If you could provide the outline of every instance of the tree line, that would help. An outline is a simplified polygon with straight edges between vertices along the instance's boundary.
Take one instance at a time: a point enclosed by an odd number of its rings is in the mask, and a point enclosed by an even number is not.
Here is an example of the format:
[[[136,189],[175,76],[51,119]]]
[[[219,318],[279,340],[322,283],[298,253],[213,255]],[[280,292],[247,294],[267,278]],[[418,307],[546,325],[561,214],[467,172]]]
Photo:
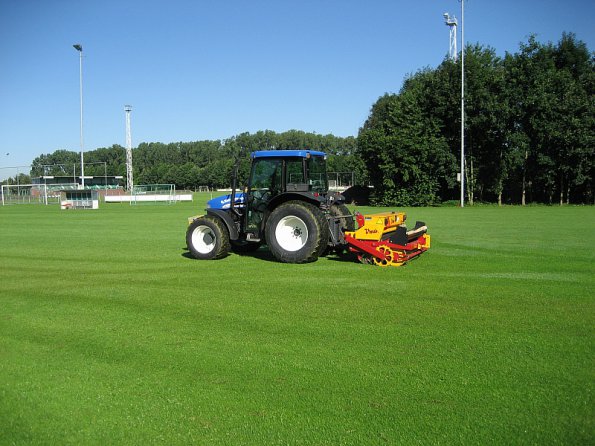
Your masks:
[[[557,45],[539,43],[533,36],[521,45],[518,53],[497,57],[494,49],[475,45],[465,49],[465,160],[466,198],[472,205],[474,201],[524,204],[528,202],[555,203],[594,203],[593,173],[595,116],[594,97],[595,78],[593,54],[572,34],[564,34]],[[382,96],[373,106],[369,117],[360,130],[357,140],[358,153],[368,167],[370,180],[375,187],[377,201],[382,204],[425,205],[456,199],[461,193],[457,175],[460,169],[461,114],[460,105],[461,71],[460,61],[445,60],[438,68],[421,70],[406,79],[400,93]]]
[[[465,171],[467,202],[528,203],[594,203],[593,161],[594,155],[595,84],[594,55],[572,34],[564,34],[557,44],[539,42],[533,37],[521,44],[518,52],[498,57],[494,49],[477,44],[465,47]],[[240,181],[244,182],[248,175],[250,151],[269,149],[313,149],[328,152],[328,170],[335,172],[354,172],[357,184],[373,186],[373,201],[380,205],[432,205],[459,198],[460,188],[457,178],[460,168],[460,97],[461,83],[460,59],[456,62],[446,58],[437,68],[424,68],[408,77],[397,94],[385,94],[378,99],[356,137],[340,137],[293,130],[281,133],[268,130],[237,135],[225,140],[168,143],[141,143],[133,151],[134,184],[175,183],[177,188],[193,189],[199,186],[214,188],[229,187],[235,159],[240,156]],[[125,150],[120,144],[85,152],[85,175],[126,175]],[[78,152],[58,150],[53,153],[39,156],[33,161],[31,176],[70,174],[80,161]]]
[[[328,170],[334,172],[354,172],[361,183],[367,182],[367,173],[362,161],[356,154],[356,140],[353,136],[339,137],[293,130],[281,133],[268,130],[254,133],[243,133],[225,140],[210,140],[190,142],[178,142],[166,144],[158,142],[142,143],[133,149],[133,171],[135,184],[175,184],[178,189],[194,189],[200,186],[207,186],[211,188],[229,188],[236,159],[240,158],[239,169],[240,184],[248,179],[250,162],[249,153],[256,150],[274,150],[307,148],[324,151],[328,154]],[[85,175],[103,176],[105,171],[110,175],[126,176],[126,164],[125,148],[119,145],[84,152]],[[80,168],[80,153],[58,149],[55,153],[41,155],[32,162],[31,176],[52,175],[72,176],[74,171]]]

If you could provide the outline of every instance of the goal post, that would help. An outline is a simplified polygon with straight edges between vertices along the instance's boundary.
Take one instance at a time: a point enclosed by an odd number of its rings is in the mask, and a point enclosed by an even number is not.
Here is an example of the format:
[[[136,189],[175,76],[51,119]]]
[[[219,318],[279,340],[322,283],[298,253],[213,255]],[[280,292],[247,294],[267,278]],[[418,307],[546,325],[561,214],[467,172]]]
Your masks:
[[[48,204],[47,186],[44,184],[13,184],[9,185],[2,185],[0,189],[2,205],[17,204]]]
[[[78,183],[47,184],[42,183],[40,184],[18,184],[2,185],[0,189],[0,193],[2,205],[19,204],[58,204],[60,201],[60,192],[64,190],[74,190],[78,189]]]
[[[176,188],[175,184],[148,184],[146,185],[134,185],[131,192],[130,204],[133,205],[143,203],[164,203],[171,204],[176,202]]]

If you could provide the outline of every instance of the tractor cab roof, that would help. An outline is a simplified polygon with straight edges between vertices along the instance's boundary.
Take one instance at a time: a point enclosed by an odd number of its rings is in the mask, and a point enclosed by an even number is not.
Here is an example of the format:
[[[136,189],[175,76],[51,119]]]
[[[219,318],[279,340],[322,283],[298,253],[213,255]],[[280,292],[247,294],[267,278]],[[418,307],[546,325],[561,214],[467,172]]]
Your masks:
[[[264,158],[276,158],[295,157],[308,158],[314,156],[325,157],[326,153],[318,151],[308,150],[266,150],[262,151],[256,151],[251,153],[251,159]]]

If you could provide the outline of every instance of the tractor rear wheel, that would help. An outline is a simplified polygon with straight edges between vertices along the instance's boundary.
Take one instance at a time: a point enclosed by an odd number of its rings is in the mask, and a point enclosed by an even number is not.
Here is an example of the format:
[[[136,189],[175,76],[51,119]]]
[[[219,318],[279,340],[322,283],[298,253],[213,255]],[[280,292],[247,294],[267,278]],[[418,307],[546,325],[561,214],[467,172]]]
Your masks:
[[[320,209],[311,204],[300,201],[289,201],[277,207],[271,214],[266,222],[265,236],[270,250],[277,260],[287,263],[305,263],[315,261],[324,251],[328,243],[329,233],[328,222]]]
[[[330,217],[338,220],[340,232],[343,234],[347,231],[355,231],[356,227],[354,219],[351,213],[345,204],[339,203],[333,203],[329,210]],[[334,251],[336,255],[344,259],[348,259],[352,257],[352,253],[348,250],[348,245],[343,241],[343,244],[339,244],[334,246],[330,246],[328,250],[329,253]],[[340,240],[343,240],[342,236],[340,234]]]
[[[230,248],[230,241],[227,229],[222,221],[218,218],[207,215],[195,219],[189,226],[187,230],[186,237],[187,247],[194,258],[202,260],[211,260],[220,259],[228,255]]]
[[[346,205],[341,203],[335,203],[330,206],[329,212],[332,218],[338,218],[340,228],[343,232],[348,231],[355,231],[355,222],[353,217],[351,213]]]

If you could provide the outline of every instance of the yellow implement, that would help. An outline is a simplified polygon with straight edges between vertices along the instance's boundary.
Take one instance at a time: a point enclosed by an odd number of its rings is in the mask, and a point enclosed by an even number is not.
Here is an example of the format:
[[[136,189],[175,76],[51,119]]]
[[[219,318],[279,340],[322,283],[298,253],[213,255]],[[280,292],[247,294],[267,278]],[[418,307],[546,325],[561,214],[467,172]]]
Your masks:
[[[430,237],[427,233],[427,226],[422,222],[418,221],[413,229],[408,231],[404,223],[407,217],[405,213],[399,212],[387,212],[368,215],[356,214],[356,220],[359,226],[357,230],[345,232],[345,240],[348,244],[351,251],[357,254],[359,260],[363,263],[371,263],[381,266],[401,266],[411,259],[430,249]]]

